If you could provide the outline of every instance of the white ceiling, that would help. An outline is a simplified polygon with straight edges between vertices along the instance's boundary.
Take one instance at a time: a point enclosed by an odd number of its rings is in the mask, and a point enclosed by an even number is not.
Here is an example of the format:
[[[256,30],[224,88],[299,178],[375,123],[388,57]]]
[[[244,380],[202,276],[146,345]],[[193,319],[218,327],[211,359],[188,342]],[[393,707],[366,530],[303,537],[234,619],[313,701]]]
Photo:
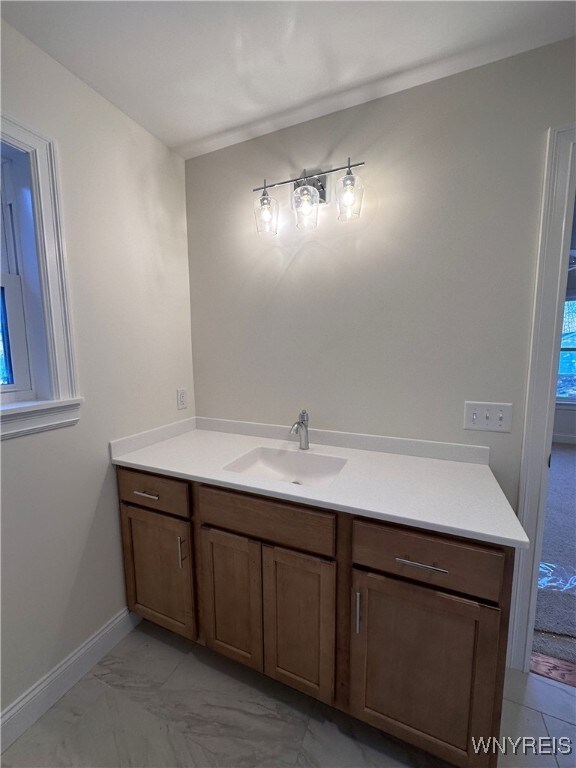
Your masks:
[[[2,2],[2,18],[186,159],[447,75],[573,36],[575,32],[576,3],[547,1],[445,2],[335,0],[230,2],[80,1],[60,2]]]

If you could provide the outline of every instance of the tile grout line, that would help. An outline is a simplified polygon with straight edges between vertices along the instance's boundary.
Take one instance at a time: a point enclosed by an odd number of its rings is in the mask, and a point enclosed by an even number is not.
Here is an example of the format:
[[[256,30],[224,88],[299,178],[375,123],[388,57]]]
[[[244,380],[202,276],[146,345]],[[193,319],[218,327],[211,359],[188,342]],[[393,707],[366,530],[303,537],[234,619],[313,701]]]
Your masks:
[[[576,723],[546,712],[541,712],[544,718],[545,717],[549,717],[562,723],[570,726],[574,728],[576,728]]]
[[[545,730],[548,737],[551,738],[550,729],[549,731],[548,725],[544,716],[544,713],[541,712],[542,719],[544,723]],[[558,768],[560,768],[560,765],[558,761],[558,757],[557,754],[554,754],[555,761]]]
[[[539,713],[543,716],[545,715],[556,719],[567,724],[572,726],[576,726],[576,722],[573,722],[544,711],[533,706],[521,703],[507,697],[503,697],[505,701],[516,705]]]

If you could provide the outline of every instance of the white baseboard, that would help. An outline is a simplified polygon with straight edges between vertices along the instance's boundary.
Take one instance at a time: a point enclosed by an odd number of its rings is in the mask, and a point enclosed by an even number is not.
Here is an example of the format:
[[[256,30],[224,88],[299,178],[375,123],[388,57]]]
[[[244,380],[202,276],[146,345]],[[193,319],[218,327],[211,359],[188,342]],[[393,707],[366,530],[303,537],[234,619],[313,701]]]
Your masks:
[[[571,434],[553,433],[553,442],[557,443],[568,444],[576,445],[576,435]]]
[[[6,749],[73,686],[105,655],[140,622],[140,618],[130,613],[125,607],[93,635],[5,709],[0,715],[1,742],[2,750]]]

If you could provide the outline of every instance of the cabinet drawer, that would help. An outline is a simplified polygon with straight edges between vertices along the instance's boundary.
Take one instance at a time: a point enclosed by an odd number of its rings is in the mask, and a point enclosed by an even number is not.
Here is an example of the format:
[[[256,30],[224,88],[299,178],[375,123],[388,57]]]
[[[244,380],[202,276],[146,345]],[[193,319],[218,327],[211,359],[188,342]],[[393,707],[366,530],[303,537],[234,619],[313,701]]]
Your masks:
[[[234,493],[201,485],[198,490],[198,513],[202,522],[266,541],[330,557],[335,556],[335,514],[320,512],[295,505],[279,503],[240,493]]]
[[[118,468],[118,484],[120,499],[131,504],[135,504],[181,517],[190,518],[188,488],[188,483],[177,479],[161,477],[142,472]]]
[[[355,520],[353,524],[353,559],[354,563],[457,592],[499,602],[503,578],[505,556],[503,552],[479,545],[456,542],[442,537],[402,530],[391,526]]]

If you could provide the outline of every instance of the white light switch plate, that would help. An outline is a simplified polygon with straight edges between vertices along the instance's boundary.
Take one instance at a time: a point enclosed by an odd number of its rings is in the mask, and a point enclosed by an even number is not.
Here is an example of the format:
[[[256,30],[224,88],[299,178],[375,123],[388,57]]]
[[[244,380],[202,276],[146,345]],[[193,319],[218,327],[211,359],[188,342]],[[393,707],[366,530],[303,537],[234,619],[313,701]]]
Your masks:
[[[512,420],[512,403],[494,403],[465,401],[464,422],[464,429],[474,430],[504,432],[511,432]]]

